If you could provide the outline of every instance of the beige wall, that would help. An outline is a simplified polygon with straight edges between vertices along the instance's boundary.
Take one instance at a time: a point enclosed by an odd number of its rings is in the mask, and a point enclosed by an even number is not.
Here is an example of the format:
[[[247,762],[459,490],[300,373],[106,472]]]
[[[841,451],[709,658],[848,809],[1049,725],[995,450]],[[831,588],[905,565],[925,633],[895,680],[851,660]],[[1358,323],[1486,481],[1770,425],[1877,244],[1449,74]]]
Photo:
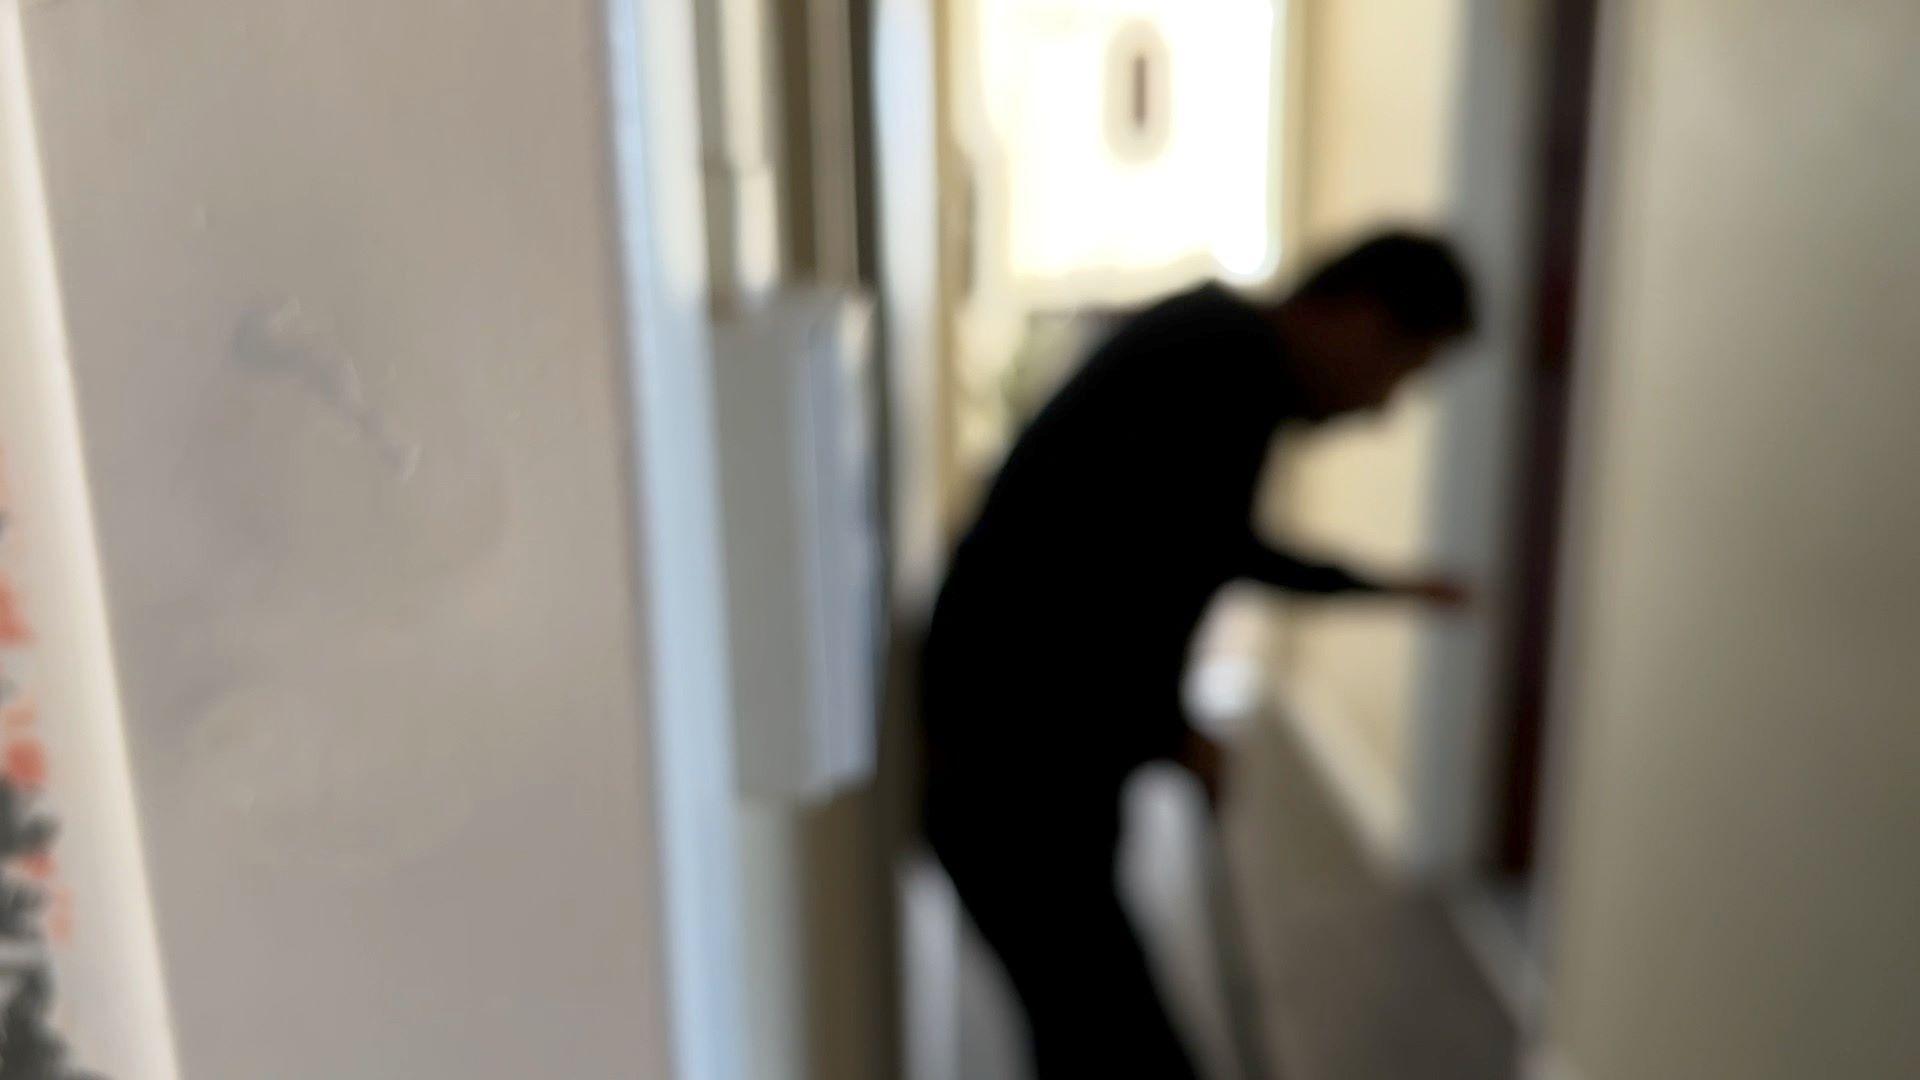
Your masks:
[[[1297,258],[1337,246],[1361,230],[1387,221],[1431,221],[1445,205],[1462,0],[1395,0],[1383,3],[1316,2],[1308,2],[1301,23],[1305,94],[1297,169],[1304,187]],[[1294,439],[1276,475],[1275,514],[1287,535],[1365,563],[1397,565],[1419,560],[1426,550],[1427,493],[1435,418],[1432,400],[1422,387],[1413,387],[1383,417],[1352,421]],[[1369,806],[1401,803],[1417,626],[1407,612],[1355,604],[1318,605],[1290,604],[1286,641],[1288,680],[1307,724],[1318,725],[1327,744],[1344,746],[1352,782],[1367,786]]]
[[[1592,313],[1593,420],[1581,506],[1585,541],[1566,684],[1568,808],[1558,877],[1557,966],[1549,1027],[1575,1074],[1593,1080],[1910,1076],[1920,1064],[1920,858],[1920,565],[1914,558],[1920,527],[1920,307],[1907,295],[1920,272],[1920,71],[1911,63],[1920,10],[1908,0],[1678,4],[1640,0],[1615,13],[1614,151],[1602,190],[1600,298]]]
[[[69,914],[62,915],[57,901],[42,908],[36,922],[47,937],[57,1004],[52,1026],[69,1047],[71,1067],[92,1074],[172,1080],[177,1076],[114,675],[61,318],[21,45],[17,5],[0,6],[0,584],[8,622],[27,626],[28,640],[0,639],[0,726],[9,750],[39,742],[46,752],[46,781],[34,804],[60,821],[48,894],[73,898]],[[10,1004],[18,990],[10,984],[3,993]]]
[[[1386,217],[1427,217],[1441,209],[1449,134],[1461,0],[1399,0],[1362,4],[1332,0],[1306,0],[1303,16],[1306,110],[1300,170],[1305,189],[1304,242],[1315,244]]]
[[[191,6],[24,4],[25,40],[115,659],[181,1073],[206,1078],[497,1077],[666,1075],[671,1055],[646,706],[641,679],[619,230],[602,4],[440,6],[212,0]],[[675,262],[653,284],[682,295],[702,281]],[[701,351],[648,326],[684,370]],[[651,603],[670,604],[685,576],[646,583]],[[646,242],[684,253],[672,220]],[[705,628],[680,620],[673,631],[698,652]]]

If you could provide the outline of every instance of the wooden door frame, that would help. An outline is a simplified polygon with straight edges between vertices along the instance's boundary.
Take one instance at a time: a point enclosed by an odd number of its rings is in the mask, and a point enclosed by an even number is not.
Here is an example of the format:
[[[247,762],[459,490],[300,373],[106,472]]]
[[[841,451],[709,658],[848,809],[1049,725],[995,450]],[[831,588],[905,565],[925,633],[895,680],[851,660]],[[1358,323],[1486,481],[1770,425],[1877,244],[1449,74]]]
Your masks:
[[[1584,259],[1588,161],[1593,129],[1593,98],[1599,6],[1597,0],[1549,0],[1545,67],[1538,85],[1540,134],[1531,213],[1534,218],[1528,261],[1534,286],[1523,314],[1528,328],[1518,357],[1516,477],[1508,529],[1513,557],[1503,645],[1497,656],[1495,788],[1486,854],[1487,868],[1500,877],[1527,879],[1537,866],[1555,629],[1559,621],[1562,532],[1575,372],[1575,338]]]

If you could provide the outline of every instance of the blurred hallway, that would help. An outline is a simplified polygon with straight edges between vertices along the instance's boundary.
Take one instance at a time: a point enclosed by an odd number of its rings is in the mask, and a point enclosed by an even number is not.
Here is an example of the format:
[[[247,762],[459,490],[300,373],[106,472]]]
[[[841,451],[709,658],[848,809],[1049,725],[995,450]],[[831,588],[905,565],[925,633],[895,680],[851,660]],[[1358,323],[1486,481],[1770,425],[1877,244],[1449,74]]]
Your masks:
[[[1473,1080],[1510,1075],[1515,1034],[1512,1022],[1486,984],[1436,899],[1385,883],[1368,863],[1290,731],[1277,721],[1255,725],[1240,746],[1244,769],[1226,818],[1226,834],[1250,949],[1257,968],[1272,1054],[1286,1080]]]
[[[1287,416],[1248,517],[1261,540],[1471,594],[1447,613],[1230,586],[1188,652],[1215,713],[1239,716],[1224,834],[1242,915],[1215,941],[1212,826],[1193,777],[1168,765],[1133,786],[1122,885],[1207,1076],[1237,1079],[1220,964],[1247,971],[1254,1029],[1283,1080],[1861,1080],[1920,1076],[1920,422],[1920,123],[1920,2],[1557,0],[588,0],[458,5],[205,0],[190,5],[0,0],[0,954],[0,1080],[604,1080],[1022,1080],[1020,1025],[941,872],[918,850],[923,636],[953,553],[1011,445],[1123,313],[1211,280],[1269,307],[1301,288],[1319,259],[1382,227],[1445,235],[1471,271],[1478,331],[1374,417]],[[1138,604],[1148,571],[1187,564],[1149,534],[1220,525],[1160,481],[1222,475],[1146,434],[1190,419],[1179,395],[1142,395],[1088,473],[1047,491],[1100,496],[1074,561],[1122,567],[1078,592],[1012,573],[993,627],[1090,626]],[[1171,652],[1172,628],[1119,630],[1051,703],[1091,690],[1109,709],[1047,709],[989,752],[1023,766],[1035,733],[1071,740],[1000,841],[1046,819],[1051,783],[1111,760],[1111,719],[1171,717],[1123,684],[1137,654]],[[959,674],[1001,706],[1073,636],[1025,632]],[[1073,954],[1049,936],[1034,950],[1069,1007],[1111,950]],[[1205,342],[1155,353],[1168,387],[1219,358]],[[1128,1047],[1135,1029],[1108,1010],[1077,1047]],[[1180,754],[1210,779],[1226,756],[1183,739]],[[1136,1056],[1076,1076],[1156,1079]],[[1029,873],[1007,908],[1058,897]],[[1266,386],[1207,410],[1262,412]],[[1084,895],[1046,927],[1083,928]],[[1116,774],[1100,769],[1101,843]]]
[[[1283,1080],[1477,1080],[1510,1075],[1516,1038],[1512,1020],[1485,982],[1437,899],[1387,883],[1368,862],[1285,722],[1270,716],[1240,735],[1239,766],[1225,816],[1225,835],[1241,917],[1238,932],[1249,953],[1268,1059]],[[1213,1077],[1234,1077],[1204,878],[1200,806],[1193,785],[1172,768],[1142,772],[1129,790],[1124,886],[1174,1009]],[[999,970],[970,931],[955,974],[937,965],[913,964],[915,999],[942,998],[954,980],[959,984],[958,1080],[1016,1080],[1025,1076],[1020,1037]],[[922,912],[952,901],[935,868],[923,865],[912,893]]]

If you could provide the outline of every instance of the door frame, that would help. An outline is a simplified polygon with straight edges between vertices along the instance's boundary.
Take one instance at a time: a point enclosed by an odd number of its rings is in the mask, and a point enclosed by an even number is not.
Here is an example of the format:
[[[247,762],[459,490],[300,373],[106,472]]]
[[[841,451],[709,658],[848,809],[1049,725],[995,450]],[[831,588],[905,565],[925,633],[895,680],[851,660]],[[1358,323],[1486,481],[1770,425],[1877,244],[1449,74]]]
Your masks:
[[[661,888],[660,982],[670,1038],[657,1063],[680,1080],[738,1080],[745,1077],[749,990],[742,930],[743,891],[741,881],[719,488],[709,329],[709,279],[701,164],[694,0],[610,0],[604,9],[611,148],[627,369],[638,654],[634,659],[647,700],[643,718],[654,827],[652,860]]]

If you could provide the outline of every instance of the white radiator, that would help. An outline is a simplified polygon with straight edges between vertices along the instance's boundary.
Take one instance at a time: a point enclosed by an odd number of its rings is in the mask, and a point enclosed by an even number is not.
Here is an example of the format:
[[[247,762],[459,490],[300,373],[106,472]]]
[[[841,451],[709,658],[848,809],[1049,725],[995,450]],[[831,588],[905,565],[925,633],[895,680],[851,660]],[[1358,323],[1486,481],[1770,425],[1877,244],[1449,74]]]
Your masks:
[[[873,769],[879,556],[872,442],[869,434],[870,308],[865,300],[836,290],[800,289],[785,292],[714,328],[716,409],[721,468],[736,752],[743,792],[795,801],[817,799],[870,776]]]

